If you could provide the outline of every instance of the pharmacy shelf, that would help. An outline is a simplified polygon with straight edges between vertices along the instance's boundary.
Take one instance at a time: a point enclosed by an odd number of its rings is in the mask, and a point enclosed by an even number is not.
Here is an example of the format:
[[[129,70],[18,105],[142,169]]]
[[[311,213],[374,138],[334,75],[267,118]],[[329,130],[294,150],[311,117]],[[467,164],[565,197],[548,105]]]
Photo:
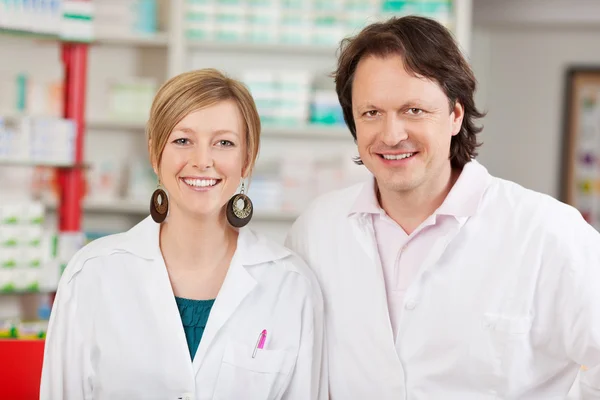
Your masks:
[[[107,130],[126,130],[141,131],[145,130],[146,122],[137,120],[129,120],[125,119],[121,120],[117,119],[108,119],[96,118],[92,117],[87,120],[87,125],[88,129]]]
[[[124,200],[103,201],[95,200],[85,200],[83,203],[83,207],[84,211],[91,213],[125,214],[141,215],[145,214],[149,214],[149,204],[142,204],[142,203]],[[44,199],[43,202],[46,209],[50,211],[56,210],[57,206],[56,201],[52,200]]]
[[[82,204],[85,212],[99,214],[113,214],[134,215],[138,216],[149,215],[149,204],[129,201],[125,200],[110,201],[86,201]],[[293,212],[273,211],[266,212],[256,211],[252,219],[263,222],[267,221],[272,222],[292,222],[298,217],[298,213]],[[46,200],[44,203],[47,210],[56,210],[56,202]]]
[[[35,118],[61,118],[57,116],[44,115],[38,114],[40,115],[33,114],[21,113],[14,111],[0,111],[0,120],[4,120],[5,122],[13,124],[24,118],[30,117]]]
[[[315,125],[293,126],[274,126],[264,125],[262,131],[262,135],[267,137],[303,139],[347,140],[351,140],[351,135],[345,126],[337,125],[323,125],[313,124]]]
[[[130,34],[106,35],[105,34],[99,35],[95,37],[92,44],[97,45],[122,46],[156,47],[167,47],[168,43],[168,37],[166,33],[160,33],[144,35],[132,33]]]
[[[91,43],[93,45],[126,46],[155,47],[167,47],[168,43],[168,35],[165,33],[160,33],[144,35],[133,33],[125,33],[112,35],[102,34],[94,37]],[[33,32],[18,30],[8,29],[0,27],[0,34],[42,40],[63,41],[59,35],[53,33]],[[87,43],[86,40],[81,42]],[[74,40],[67,40],[71,42]]]
[[[228,52],[286,54],[286,53],[298,55],[320,55],[332,57],[336,54],[337,46],[300,44],[287,44],[265,43],[244,42],[240,41],[233,42],[219,41],[209,41],[189,40],[187,48],[193,50]]]
[[[345,125],[328,125],[310,124],[295,126],[276,126],[263,123],[262,132],[263,137],[299,139],[304,139],[345,140],[350,140],[351,136]],[[103,130],[121,130],[144,131],[146,126],[144,121],[90,118],[87,123],[88,129]]]
[[[0,34],[10,35],[12,36],[43,40],[59,40],[59,36],[55,33],[45,32],[35,32],[27,31],[16,29],[11,29],[0,27]]]
[[[51,289],[47,288],[39,288],[41,289],[31,290],[0,290],[0,296],[6,296],[4,297],[13,296],[38,295],[41,294],[51,294],[55,292],[56,292],[56,288]]]
[[[64,168],[68,168],[75,167],[75,165],[71,163],[48,162],[44,161],[26,160],[20,160],[0,159],[0,166],[6,166],[29,167],[41,167]]]

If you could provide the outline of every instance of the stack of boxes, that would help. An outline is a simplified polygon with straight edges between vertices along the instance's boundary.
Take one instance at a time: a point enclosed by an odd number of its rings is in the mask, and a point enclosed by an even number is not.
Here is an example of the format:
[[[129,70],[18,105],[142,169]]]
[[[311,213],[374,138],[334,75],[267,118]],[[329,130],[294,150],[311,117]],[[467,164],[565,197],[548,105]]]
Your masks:
[[[344,37],[353,33],[370,23],[391,17],[415,14],[432,17],[450,28],[452,8],[452,0],[187,0],[186,17],[186,34],[189,39],[270,43],[335,46]]]
[[[49,290],[55,288],[58,278],[58,269],[52,266],[53,254],[55,254],[55,241],[51,235],[43,229],[44,217],[44,206],[38,202],[16,202],[4,201],[0,206],[0,292],[29,291]]]
[[[101,0],[99,1],[94,1],[94,34],[98,37],[108,37],[134,35],[151,35],[157,32],[157,15],[158,13],[156,0]]]
[[[28,117],[18,118],[16,123],[12,124],[6,123],[0,116],[0,161],[61,165],[73,165],[75,154],[75,125],[72,121],[60,118],[46,117]]]

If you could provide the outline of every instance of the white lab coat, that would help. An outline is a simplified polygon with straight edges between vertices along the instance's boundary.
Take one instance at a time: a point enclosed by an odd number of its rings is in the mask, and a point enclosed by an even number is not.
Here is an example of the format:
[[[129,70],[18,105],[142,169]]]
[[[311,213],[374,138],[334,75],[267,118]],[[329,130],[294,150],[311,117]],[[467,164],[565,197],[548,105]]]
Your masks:
[[[483,166],[473,160],[464,170],[481,178],[486,186],[480,197],[463,199],[477,202],[474,214],[456,217],[452,232],[434,244],[414,280],[407,289],[396,338],[392,335],[384,283],[371,217],[365,214],[351,214],[350,210],[362,188],[362,184],[328,194],[315,201],[293,226],[286,244],[304,259],[316,273],[325,299],[325,326],[328,348],[330,394],[332,400],[439,400],[484,400],[499,399],[540,400],[564,400],[582,364],[591,369],[581,375],[581,398],[600,399],[600,234],[585,222],[576,210],[545,195],[524,189],[516,184],[490,176]]]
[[[213,307],[197,352],[192,362],[169,278],[159,247],[159,226],[148,218],[127,232],[98,239],[79,251],[70,262],[62,277],[51,316],[45,351],[41,387],[41,400],[124,399],[196,400],[213,399],[325,399],[327,390],[322,349],[323,345],[322,298],[314,276],[301,260],[284,247],[257,235],[248,228],[240,229],[238,245],[225,280]],[[264,348],[252,356],[262,329],[268,330]]]

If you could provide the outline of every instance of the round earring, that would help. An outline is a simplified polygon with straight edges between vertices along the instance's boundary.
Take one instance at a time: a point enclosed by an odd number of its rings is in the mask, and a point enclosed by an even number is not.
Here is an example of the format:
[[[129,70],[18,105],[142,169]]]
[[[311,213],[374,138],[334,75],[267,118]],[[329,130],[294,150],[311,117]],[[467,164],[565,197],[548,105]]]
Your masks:
[[[227,219],[230,225],[236,228],[240,228],[243,227],[249,223],[253,214],[253,205],[249,197],[244,194],[244,183],[242,182],[241,192],[233,196],[229,201],[226,208],[226,213]]]
[[[151,197],[150,206],[150,213],[153,220],[157,223],[162,223],[166,219],[168,212],[169,204],[168,197],[165,191],[161,189],[159,183],[159,186],[153,193]]]

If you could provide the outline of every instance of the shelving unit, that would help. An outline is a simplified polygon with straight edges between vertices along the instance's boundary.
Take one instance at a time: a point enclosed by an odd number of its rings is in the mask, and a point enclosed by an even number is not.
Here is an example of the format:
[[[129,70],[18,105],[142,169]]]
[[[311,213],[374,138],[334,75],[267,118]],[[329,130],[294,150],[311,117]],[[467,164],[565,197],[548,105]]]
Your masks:
[[[314,124],[307,124],[299,126],[275,126],[267,124],[263,124],[261,133],[262,137],[286,139],[285,138],[316,140],[347,140],[351,137],[349,132],[346,127]],[[133,131],[143,133],[146,127],[146,123],[142,121],[111,119],[89,119],[87,125],[89,129],[104,130],[127,131]]]
[[[94,71],[95,57],[113,60],[118,65],[120,55],[126,55],[129,72],[141,76],[152,76],[160,84],[170,77],[190,69],[211,66],[221,69],[235,77],[241,66],[259,69],[274,63],[280,68],[306,68],[330,73],[334,66],[337,46],[329,45],[309,45],[265,44],[244,42],[202,41],[188,39],[185,34],[186,0],[163,1],[163,18],[168,26],[160,32],[153,34],[103,34],[94,38],[91,44],[90,69],[87,79],[94,82],[98,73],[105,74],[102,69]],[[275,126],[264,123],[262,133],[263,147],[259,161],[277,151],[273,147],[280,146],[294,151],[310,148],[307,153],[320,153],[326,158],[331,149],[352,149],[354,145],[346,126],[324,126],[307,124],[295,126]],[[102,148],[93,147],[94,151],[112,152],[120,141],[129,142],[133,152],[145,151],[144,142],[145,121],[101,117],[96,105],[92,104],[83,127],[87,137],[98,143],[105,141],[102,137],[108,134],[113,141]],[[106,204],[90,199],[82,203],[82,210],[90,215],[105,214],[140,216],[145,214],[146,204],[133,204],[122,199]],[[472,0],[453,0],[455,35],[465,53],[470,51],[472,7]],[[261,221],[293,221],[297,213],[277,213],[256,215],[256,219]],[[99,90],[91,89],[88,95],[90,102],[94,102]],[[21,116],[13,114],[3,116],[13,120]]]
[[[53,163],[34,161],[19,161],[3,160],[2,164],[17,166],[46,166],[56,168],[59,194],[57,224],[60,237],[67,243],[73,234],[81,231],[81,213],[80,197],[83,180],[83,154],[85,123],[84,116],[86,93],[86,79],[88,46],[85,42],[61,41],[59,35],[16,32],[12,30],[11,35],[37,40],[42,39],[49,43],[56,42],[60,48],[58,61],[63,68],[64,87],[62,117],[75,123],[74,163]],[[0,353],[12,362],[0,364],[0,375],[3,379],[0,388],[0,398],[35,398],[39,396],[40,371],[42,366],[44,342],[40,340],[0,340]],[[26,291],[2,295],[2,300],[7,296],[16,296],[22,309],[29,301],[29,295],[38,297],[39,293],[30,293]],[[16,114],[9,116],[15,119],[21,117]]]
[[[272,60],[279,68],[299,69],[304,68],[330,73],[334,66],[337,46],[329,45],[309,45],[266,44],[246,42],[230,42],[187,39],[184,31],[185,25],[186,0],[170,0],[167,7],[169,16],[164,16],[171,28],[164,32],[148,36],[137,36],[133,35],[109,37],[103,36],[95,39],[93,45],[107,53],[111,47],[120,52],[126,48],[146,58],[146,51],[158,51],[162,54],[161,65],[153,70],[152,76],[160,77],[162,73],[155,73],[158,68],[164,71],[163,81],[179,73],[192,69],[211,66],[222,70],[237,78],[241,67],[260,69],[269,66]],[[320,154],[325,158],[330,149],[344,149],[348,152],[355,148],[352,138],[345,126],[324,126],[307,124],[295,126],[275,126],[264,123],[262,133],[262,147],[258,165],[278,151],[277,146],[295,151],[304,149],[307,154]],[[136,152],[145,145],[142,140],[146,121],[100,117],[93,109],[88,111],[87,130],[90,135],[105,135],[109,133],[115,138],[112,146],[107,146],[106,151],[112,151],[117,135],[130,142],[131,150]],[[132,221],[146,213],[147,205],[133,204],[124,200],[114,201],[109,205],[92,200],[84,202],[83,209],[89,216],[111,214],[132,216]],[[470,48],[471,32],[472,0],[454,0],[454,17],[455,34],[464,52],[468,54]],[[286,213],[276,212],[269,214],[255,214],[255,220],[261,223],[272,221],[292,223],[298,213]],[[144,75],[150,71],[144,67]]]
[[[162,47],[166,48],[168,45],[168,35],[164,33],[158,33],[151,35],[137,35],[133,34],[125,35],[113,35],[115,36],[102,35],[94,38],[93,45],[96,46],[128,46],[151,47]]]
[[[149,205],[145,203],[124,200],[114,201],[84,201],[82,205],[83,211],[101,214],[130,214],[142,217],[149,214],[148,209]],[[293,212],[276,211],[263,212],[256,210],[253,217],[263,222],[292,222],[297,218],[298,214]],[[48,210],[56,210],[56,203],[51,201],[43,202]]]
[[[29,167],[46,167],[64,169],[76,168],[76,165],[72,164],[64,163],[40,162],[32,161],[8,160],[0,159],[0,166],[6,166]]]
[[[243,53],[264,53],[274,55],[283,55],[287,54],[302,55],[321,55],[330,56],[336,52],[336,46],[312,45],[304,44],[298,45],[276,44],[265,44],[249,42],[232,42],[202,41],[194,40],[187,43],[187,49],[195,51],[213,51]]]

